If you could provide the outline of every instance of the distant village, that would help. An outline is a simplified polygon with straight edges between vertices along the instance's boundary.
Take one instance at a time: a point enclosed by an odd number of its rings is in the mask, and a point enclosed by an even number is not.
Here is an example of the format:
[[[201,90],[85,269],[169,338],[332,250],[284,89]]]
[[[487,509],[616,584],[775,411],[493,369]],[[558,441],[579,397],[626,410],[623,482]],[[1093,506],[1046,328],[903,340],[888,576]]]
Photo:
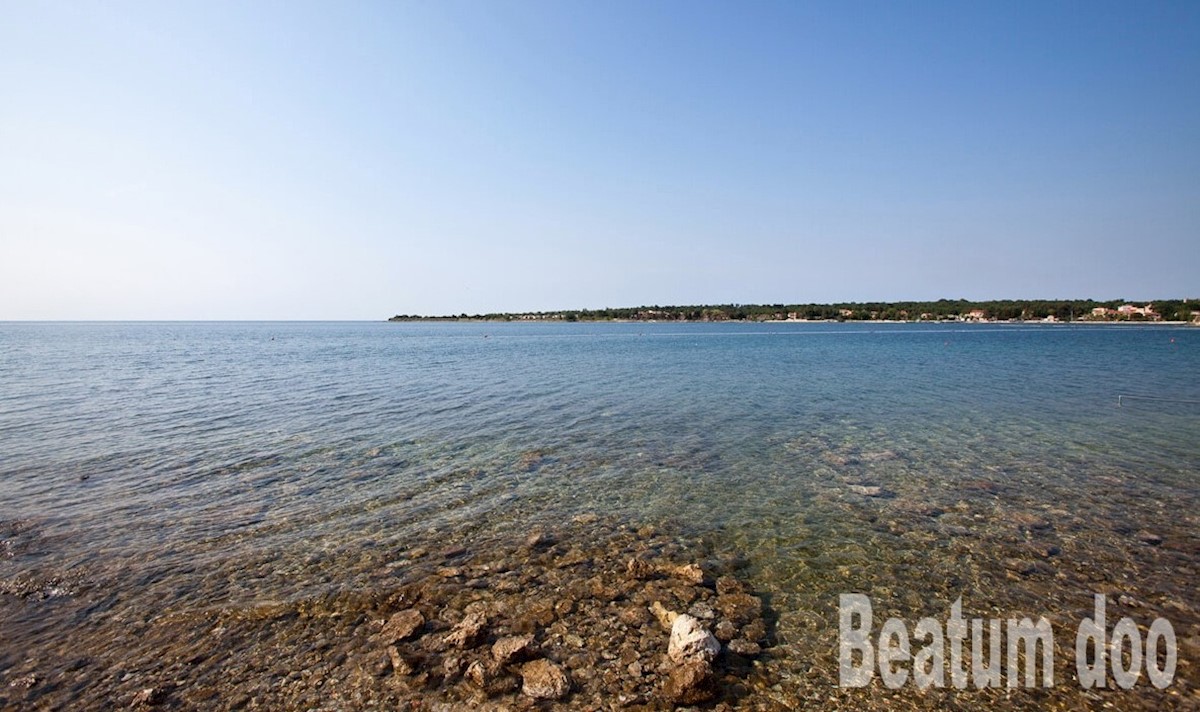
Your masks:
[[[654,306],[515,313],[466,314],[439,316],[397,315],[389,321],[626,321],[647,322],[684,321],[709,322],[732,321],[776,322],[847,321],[909,322],[971,322],[975,323],[1028,322],[1052,323],[1089,322],[1177,323],[1200,325],[1200,303],[1187,299],[1132,303],[1121,300],[1102,302],[1091,300],[1004,300],[984,302],[961,300],[941,300],[929,302],[857,303],[790,305],[758,305]]]

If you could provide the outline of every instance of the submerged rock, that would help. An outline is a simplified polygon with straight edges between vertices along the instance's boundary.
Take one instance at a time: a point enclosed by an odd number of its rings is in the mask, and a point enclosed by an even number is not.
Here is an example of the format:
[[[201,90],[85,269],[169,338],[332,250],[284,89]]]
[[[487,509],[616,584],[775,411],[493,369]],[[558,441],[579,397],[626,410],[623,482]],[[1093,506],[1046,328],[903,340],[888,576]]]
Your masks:
[[[413,669],[410,663],[404,659],[396,646],[393,645],[388,647],[387,652],[391,665],[392,670],[394,674],[402,677],[412,674]]]
[[[160,704],[165,701],[166,693],[166,689],[155,687],[144,688],[137,692],[133,697],[132,702],[134,706],[155,706]]]
[[[425,625],[425,618],[419,610],[410,608],[399,612],[390,617],[381,632],[384,642],[389,644],[409,638]]]
[[[710,664],[702,659],[691,659],[672,669],[662,688],[663,698],[672,703],[689,705],[704,702],[713,698],[716,693],[716,681]]]
[[[716,582],[716,589],[719,594],[746,593],[747,591],[744,584],[731,576],[723,575],[718,578]]]
[[[726,618],[737,624],[744,625],[761,616],[762,610],[762,604],[760,599],[752,595],[744,593],[732,593],[718,596],[715,608]]]
[[[522,679],[522,693],[535,699],[560,699],[566,696],[570,690],[570,682],[565,673],[554,663],[543,658],[523,664],[520,671]]]
[[[728,642],[735,638],[738,632],[737,626],[727,619],[723,619],[717,623],[714,629],[715,637],[719,640]]]
[[[485,688],[493,676],[493,671],[482,661],[478,660],[473,662],[468,666],[465,677],[480,688]]]
[[[673,577],[691,584],[698,585],[704,583],[704,573],[700,566],[693,563],[684,565],[664,567],[664,572]]]
[[[469,613],[452,630],[444,639],[446,644],[461,648],[470,647],[476,643],[487,623],[487,618],[481,613]]]
[[[742,637],[748,640],[756,642],[763,641],[767,635],[767,631],[765,623],[762,618],[757,618],[743,626],[741,631]]]
[[[1158,546],[1163,543],[1163,539],[1160,535],[1150,532],[1143,531],[1138,533],[1138,539],[1144,543],[1153,546]]]
[[[761,652],[761,647],[756,642],[743,638],[739,638],[733,640],[728,643],[727,648],[730,652],[749,657],[758,656]]]
[[[531,533],[525,540],[525,545],[532,549],[539,549],[549,547],[556,543],[555,538],[539,530]]]
[[[653,578],[658,572],[656,567],[646,560],[639,557],[635,557],[630,559],[627,565],[627,571],[630,576],[635,579],[642,580]]]
[[[534,640],[534,635],[507,636],[498,640],[493,644],[491,651],[494,660],[502,664],[521,657],[528,653]]]

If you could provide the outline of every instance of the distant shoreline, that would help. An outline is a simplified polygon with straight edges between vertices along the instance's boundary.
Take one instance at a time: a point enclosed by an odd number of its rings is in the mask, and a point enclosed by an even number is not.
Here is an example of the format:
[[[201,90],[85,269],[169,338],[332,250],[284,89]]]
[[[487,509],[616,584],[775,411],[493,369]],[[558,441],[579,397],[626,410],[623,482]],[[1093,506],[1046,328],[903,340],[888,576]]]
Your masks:
[[[832,322],[910,323],[1099,323],[1104,324],[1121,323],[1177,325],[1200,324],[1200,308],[1192,308],[1200,302],[1185,298],[1143,302],[1080,300],[997,300],[993,301],[941,300],[930,302],[889,302],[810,304],[732,304],[677,306],[658,306],[526,312],[506,312],[433,316],[401,314],[391,317],[388,321],[570,322],[688,322],[815,323]]]
[[[941,321],[891,320],[739,320],[708,321],[694,320],[599,319],[573,322],[547,319],[534,320],[444,317],[424,317],[413,319],[403,319],[389,318],[386,322],[403,323],[466,323],[499,324],[513,323],[522,324],[659,324],[682,323],[705,324],[857,324],[913,325],[918,324],[941,325],[958,324],[962,325],[1011,326],[1043,326],[1050,327],[1073,326],[1172,327],[1198,327],[1200,323],[1193,321],[1115,321],[1081,320],[1061,322],[1046,322],[1038,320],[974,321],[945,320]]]

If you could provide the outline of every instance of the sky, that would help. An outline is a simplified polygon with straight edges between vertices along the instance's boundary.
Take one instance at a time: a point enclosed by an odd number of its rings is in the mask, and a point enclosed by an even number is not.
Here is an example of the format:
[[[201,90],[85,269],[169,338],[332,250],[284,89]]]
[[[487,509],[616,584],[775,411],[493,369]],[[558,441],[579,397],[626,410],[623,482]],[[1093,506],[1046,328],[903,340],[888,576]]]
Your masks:
[[[384,319],[394,314],[446,314],[684,304],[1035,298],[1153,299],[1200,296],[1200,2],[730,2],[440,0],[436,2],[0,1],[0,319]]]

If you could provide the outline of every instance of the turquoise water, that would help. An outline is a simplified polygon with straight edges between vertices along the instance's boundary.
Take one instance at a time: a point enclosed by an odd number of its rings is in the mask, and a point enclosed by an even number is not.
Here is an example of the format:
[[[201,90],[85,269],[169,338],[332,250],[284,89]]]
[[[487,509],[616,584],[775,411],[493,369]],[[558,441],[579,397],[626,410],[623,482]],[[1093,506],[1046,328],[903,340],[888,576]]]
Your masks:
[[[810,665],[827,672],[838,591],[865,591],[907,617],[943,610],[960,594],[968,608],[1060,614],[1069,620],[1090,609],[1092,591],[1123,593],[1195,636],[1200,527],[1200,329],[1126,326],[824,324],[0,323],[0,501],[9,550],[0,552],[0,579],[46,582],[44,596],[105,583],[120,606],[174,610],[294,597],[371,584],[375,571],[326,565],[328,557],[423,537],[515,531],[589,512],[669,526],[741,556],[776,613],[783,686],[801,688]],[[11,641],[33,646],[62,634],[50,617],[23,609],[5,614]],[[280,562],[272,574],[249,579],[229,573],[263,560]],[[1196,686],[1195,668],[1181,664],[1181,684]]]

